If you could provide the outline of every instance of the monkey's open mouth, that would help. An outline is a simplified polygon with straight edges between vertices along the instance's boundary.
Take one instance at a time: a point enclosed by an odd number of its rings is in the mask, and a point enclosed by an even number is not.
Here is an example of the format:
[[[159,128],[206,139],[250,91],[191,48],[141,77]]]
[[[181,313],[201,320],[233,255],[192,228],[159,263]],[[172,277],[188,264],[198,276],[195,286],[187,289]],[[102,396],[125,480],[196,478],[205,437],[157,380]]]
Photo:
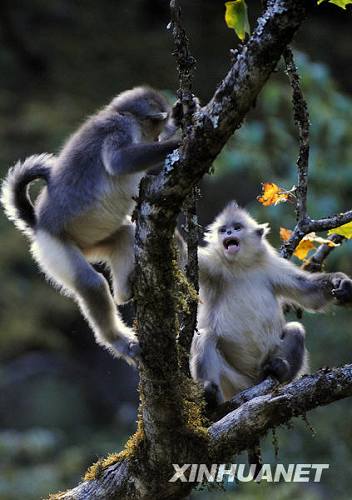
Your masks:
[[[240,243],[239,239],[232,237],[224,239],[223,243],[224,247],[229,254],[234,254],[238,252],[240,247]]]

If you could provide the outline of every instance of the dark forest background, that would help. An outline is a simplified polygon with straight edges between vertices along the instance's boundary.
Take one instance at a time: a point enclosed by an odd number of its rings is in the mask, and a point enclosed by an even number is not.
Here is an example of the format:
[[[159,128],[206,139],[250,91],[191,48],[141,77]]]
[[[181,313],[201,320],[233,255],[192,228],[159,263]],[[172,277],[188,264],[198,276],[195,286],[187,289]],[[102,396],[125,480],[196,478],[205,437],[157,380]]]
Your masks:
[[[0,500],[37,499],[75,484],[87,466],[110,451],[119,450],[135,426],[137,402],[137,374],[123,363],[112,358],[94,343],[92,334],[73,303],[60,295],[43,280],[29,254],[27,240],[0,214]],[[57,152],[65,139],[84,119],[122,90],[144,82],[161,89],[173,100],[177,87],[177,75],[172,54],[172,37],[166,28],[169,21],[168,1],[164,0],[83,0],[33,0],[29,2],[2,0],[0,7],[0,175],[4,176],[9,166],[33,153]],[[351,9],[346,12],[325,3],[304,26],[294,44],[312,121],[309,208],[312,215],[320,216],[352,208],[352,147]],[[262,221],[269,221],[272,228],[271,243],[279,246],[279,226],[292,227],[295,219],[292,206],[261,208],[256,200],[261,181],[273,181],[289,189],[295,182],[295,163],[298,150],[290,103],[290,88],[281,67],[271,78],[243,126],[216,161],[215,174],[204,179],[199,205],[200,221],[204,227],[229,199],[236,199]],[[350,465],[352,458],[352,403],[345,401],[314,411],[310,418],[314,433],[304,421],[295,421],[293,429],[278,430],[279,463],[331,463],[320,484],[270,485],[242,485],[219,491],[193,493],[194,498],[295,499],[350,498]],[[231,51],[237,44],[236,35],[225,27],[223,1],[196,0],[184,3],[183,15],[197,62],[194,91],[205,103],[230,65]],[[305,315],[303,320],[307,329],[312,369],[351,362],[352,350],[351,311],[335,310],[325,315]],[[349,242],[333,252],[326,265],[327,269],[340,269],[352,275],[352,246]],[[263,447],[265,461],[275,462],[274,449],[269,435]],[[249,1],[251,19],[253,24],[261,2]],[[126,320],[133,312],[130,306],[125,308]]]

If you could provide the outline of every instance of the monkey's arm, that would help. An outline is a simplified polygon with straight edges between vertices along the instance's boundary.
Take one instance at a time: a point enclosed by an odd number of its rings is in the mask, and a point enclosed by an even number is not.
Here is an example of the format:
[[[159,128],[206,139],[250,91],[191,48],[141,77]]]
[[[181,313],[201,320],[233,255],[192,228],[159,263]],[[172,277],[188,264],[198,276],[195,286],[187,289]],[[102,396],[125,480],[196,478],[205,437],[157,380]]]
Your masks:
[[[341,272],[331,273],[309,273],[299,269],[291,263],[280,259],[280,264],[273,276],[273,284],[276,294],[301,306],[302,308],[315,311],[322,310],[330,304],[334,304],[345,305],[352,304],[352,281],[348,276]]]
[[[112,175],[117,175],[130,174],[144,171],[162,165],[167,155],[179,146],[179,140],[171,140],[162,142],[148,143],[133,143],[121,147],[114,135],[109,135],[104,141],[102,149],[102,160],[107,171]]]

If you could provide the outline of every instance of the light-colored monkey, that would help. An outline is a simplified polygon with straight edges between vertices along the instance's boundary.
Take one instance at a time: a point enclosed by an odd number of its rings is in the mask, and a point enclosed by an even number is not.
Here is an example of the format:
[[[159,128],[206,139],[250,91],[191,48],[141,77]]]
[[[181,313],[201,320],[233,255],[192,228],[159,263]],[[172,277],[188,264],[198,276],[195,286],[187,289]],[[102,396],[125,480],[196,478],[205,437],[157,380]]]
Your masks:
[[[1,201],[9,218],[30,238],[33,255],[46,276],[65,293],[75,299],[95,333],[96,340],[118,356],[122,356],[130,363],[139,358],[140,350],[138,342],[133,331],[123,323],[116,306],[128,300],[131,295],[129,279],[134,265],[134,228],[129,218],[134,206],[133,197],[138,194],[138,185],[145,171],[162,165],[167,155],[179,146],[177,140],[158,141],[159,136],[167,137],[172,126],[168,104],[160,93],[148,87],[138,87],[120,94],[108,105],[86,121],[67,141],[57,156],[43,154],[30,157],[10,170],[2,186]],[[111,294],[106,279],[92,267],[91,262],[105,261],[111,269],[114,298]],[[33,205],[28,193],[29,183],[39,178],[44,179],[46,184]]]
[[[208,228],[205,247],[199,248],[200,298],[198,313],[198,331],[194,335],[191,352],[191,371],[193,378],[202,383],[209,403],[217,404],[229,399],[238,392],[257,383],[270,373],[282,382],[290,380],[308,371],[308,356],[305,347],[305,330],[299,322],[286,323],[282,310],[283,302],[296,304],[305,309],[312,311],[324,310],[331,303],[352,303],[352,282],[344,273],[323,273],[311,274],[300,269],[290,262],[280,257],[266,239],[268,224],[259,224],[234,202],[229,204]]]

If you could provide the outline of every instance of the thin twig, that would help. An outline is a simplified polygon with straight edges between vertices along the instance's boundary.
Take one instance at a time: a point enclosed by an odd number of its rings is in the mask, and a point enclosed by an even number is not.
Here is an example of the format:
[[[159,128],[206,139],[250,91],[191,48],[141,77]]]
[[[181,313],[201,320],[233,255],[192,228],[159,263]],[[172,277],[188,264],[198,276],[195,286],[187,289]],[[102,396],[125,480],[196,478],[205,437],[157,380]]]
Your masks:
[[[191,123],[195,105],[195,99],[192,90],[192,85],[193,75],[196,63],[195,58],[191,55],[189,47],[189,41],[185,30],[182,25],[181,16],[181,9],[178,0],[170,0],[170,9],[171,21],[170,25],[172,32],[175,48],[173,54],[176,58],[178,75],[179,75],[179,88],[177,92],[177,95],[182,105],[183,115],[182,125],[183,133],[187,135],[187,128]]]
[[[298,183],[296,190],[297,203],[296,203],[297,223],[288,241],[284,242],[280,250],[281,256],[287,259],[291,257],[296,248],[305,235],[312,232],[324,231],[334,229],[348,222],[352,221],[352,210],[332,216],[315,220],[311,219],[307,212],[308,169],[309,161],[309,115],[307,105],[301,87],[300,80],[295,63],[292,51],[288,46],[283,53],[286,67],[286,72],[288,76],[292,90],[292,100],[294,115],[294,120],[298,129],[299,141],[299,153],[297,161]],[[324,260],[334,247],[320,248],[318,257],[320,266]]]
[[[297,203],[296,201],[297,222],[301,221],[305,219],[307,215],[307,200],[308,178],[309,156],[309,114],[307,104],[302,91],[300,79],[295,63],[293,54],[291,49],[287,47],[283,55],[286,67],[286,72],[288,76],[292,90],[292,100],[294,120],[298,130],[299,140],[299,155],[297,161],[298,184],[296,190]]]
[[[171,25],[175,48],[173,54],[176,58],[179,77],[179,87],[177,94],[181,107],[180,119],[182,130],[182,134],[184,139],[190,136],[192,129],[192,116],[197,107],[197,101],[192,91],[192,86],[193,74],[196,62],[190,52],[188,39],[185,30],[182,25],[181,16],[181,10],[177,0],[170,0]],[[185,225],[187,236],[187,254],[186,277],[198,294],[199,289],[198,258],[199,228],[197,213],[197,200],[199,196],[199,190],[198,186],[194,186],[183,207],[186,220]],[[197,323],[197,300],[193,297],[187,297],[188,309],[182,316],[181,323],[182,321],[181,333],[179,337],[180,355],[180,363],[182,371],[190,376],[189,367],[189,354],[193,335],[196,329]]]

